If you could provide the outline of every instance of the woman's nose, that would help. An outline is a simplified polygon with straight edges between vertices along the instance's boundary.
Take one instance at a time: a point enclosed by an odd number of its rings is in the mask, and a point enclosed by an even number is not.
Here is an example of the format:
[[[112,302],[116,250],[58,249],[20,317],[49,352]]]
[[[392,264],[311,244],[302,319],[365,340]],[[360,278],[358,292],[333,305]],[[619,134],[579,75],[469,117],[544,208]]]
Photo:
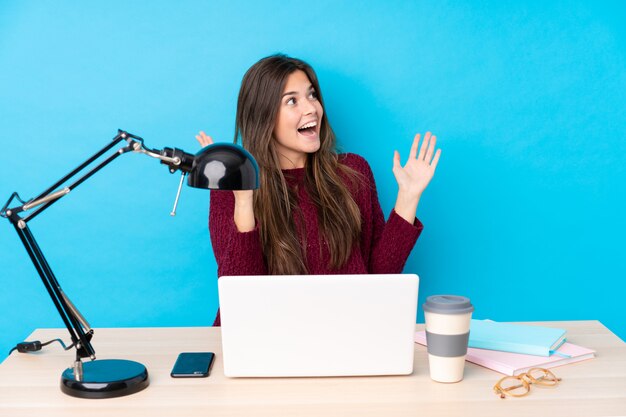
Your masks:
[[[307,115],[316,113],[316,109],[313,103],[309,102],[310,101],[305,101],[303,107],[303,111],[304,115]]]

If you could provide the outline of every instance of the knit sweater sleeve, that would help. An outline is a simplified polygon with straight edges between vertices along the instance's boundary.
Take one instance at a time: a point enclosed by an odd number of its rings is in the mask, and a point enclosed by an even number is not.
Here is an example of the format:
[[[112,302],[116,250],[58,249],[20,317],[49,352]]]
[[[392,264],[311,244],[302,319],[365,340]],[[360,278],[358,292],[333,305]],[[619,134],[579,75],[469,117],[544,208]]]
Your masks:
[[[381,236],[374,241],[370,261],[369,272],[374,274],[395,273],[401,273],[410,254],[423,228],[423,226],[419,219],[415,218],[414,222],[410,223],[400,217],[393,208],[386,223],[385,224],[381,210],[380,214],[383,224],[381,228],[373,230]]]
[[[364,177],[366,185],[361,201],[364,206],[362,210],[369,218],[363,219],[368,223],[369,235],[364,238],[368,239],[369,253],[364,255],[369,258],[368,267],[368,272],[374,274],[401,273],[408,258],[423,228],[422,224],[416,217],[412,223],[408,222],[397,214],[393,208],[386,222],[379,203],[376,185],[372,171],[366,160],[355,155],[359,162],[357,164],[358,170]]]
[[[234,220],[234,194],[229,191],[212,191],[210,198],[209,228],[212,246],[218,267],[218,276],[231,275],[267,275],[267,269],[261,246],[258,223],[252,231],[242,233],[237,230]]]

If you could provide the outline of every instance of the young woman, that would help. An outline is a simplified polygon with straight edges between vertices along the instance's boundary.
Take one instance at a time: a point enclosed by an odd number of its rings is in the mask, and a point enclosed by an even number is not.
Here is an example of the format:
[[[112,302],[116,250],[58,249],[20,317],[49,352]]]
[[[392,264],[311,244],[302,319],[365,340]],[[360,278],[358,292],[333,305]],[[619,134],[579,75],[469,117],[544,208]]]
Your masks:
[[[394,151],[393,172],[398,184],[398,193],[395,206],[386,222],[379,204],[372,172],[367,162],[356,154],[336,154],[336,139],[326,116],[318,79],[312,68],[303,61],[282,55],[273,55],[260,60],[247,71],[241,85],[237,107],[235,137],[256,159],[260,169],[260,189],[253,191],[211,192],[209,223],[211,239],[218,266],[218,275],[355,274],[400,273],[423,227],[415,216],[420,197],[432,178],[440,156],[435,137],[427,132],[418,151],[420,135],[415,136],[406,164],[402,167],[399,153]],[[213,143],[212,138],[201,131],[196,138],[203,147]],[[214,325],[220,325],[219,310]]]

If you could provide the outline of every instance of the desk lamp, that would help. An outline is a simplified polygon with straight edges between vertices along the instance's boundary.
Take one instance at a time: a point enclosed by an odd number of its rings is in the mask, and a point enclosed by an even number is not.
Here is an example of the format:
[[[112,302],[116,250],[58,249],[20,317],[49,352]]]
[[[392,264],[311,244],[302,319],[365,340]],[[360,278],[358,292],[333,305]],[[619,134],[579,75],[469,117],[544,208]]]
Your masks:
[[[182,174],[171,215],[175,214],[185,176],[190,187],[220,190],[249,190],[259,188],[258,166],[251,154],[238,145],[222,143],[210,145],[202,149],[194,156],[179,149],[165,148],[161,150],[150,149],[145,146],[142,138],[119,129],[117,134],[110,143],[35,198],[24,202],[15,191],[0,212],[0,216],[8,219],[14,227],[44,284],[46,289],[70,334],[73,348],[77,351],[74,365],[64,371],[61,378],[61,389],[65,394],[82,398],[112,398],[136,393],[147,387],[149,382],[147,369],[141,363],[119,359],[97,359],[91,341],[94,331],[85,319],[63,291],[28,226],[28,222],[63,197],[98,171],[121,155],[128,152],[141,153],[160,160],[161,164],[167,165],[171,174],[180,170]],[[128,144],[116,151],[71,184],[60,188],[123,140]],[[14,200],[18,200],[21,205],[10,207]],[[82,358],[90,358],[89,362],[82,362]],[[21,216],[34,208],[28,215]]]

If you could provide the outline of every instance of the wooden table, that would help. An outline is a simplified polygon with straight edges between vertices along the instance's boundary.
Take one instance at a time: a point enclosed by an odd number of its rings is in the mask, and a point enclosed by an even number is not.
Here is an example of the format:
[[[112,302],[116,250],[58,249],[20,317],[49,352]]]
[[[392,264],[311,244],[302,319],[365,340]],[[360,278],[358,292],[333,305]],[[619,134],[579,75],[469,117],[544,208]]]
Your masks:
[[[150,386],[140,393],[125,397],[101,400],[88,400],[69,397],[59,390],[60,373],[73,361],[73,352],[64,352],[58,344],[54,344],[35,354],[13,354],[0,365],[0,417],[32,416],[193,416],[456,416],[609,416],[626,415],[626,344],[597,321],[545,322],[536,324],[565,328],[571,342],[597,350],[597,358],[556,368],[554,372],[564,380],[554,389],[532,388],[530,394],[523,398],[502,400],[492,392],[492,385],[503,375],[470,363],[466,363],[465,380],[456,384],[439,384],[429,379],[426,347],[415,344],[415,372],[408,376],[367,377],[230,379],[224,376],[221,358],[221,335],[219,327],[177,328],[97,329],[93,342],[99,359],[116,358],[135,360],[147,365],[150,375]],[[169,374],[176,357],[182,351],[214,351],[217,357],[210,377],[201,379],[172,379]],[[38,329],[27,339],[45,341],[59,337],[66,338],[65,329]],[[423,325],[416,325],[416,330],[423,330]]]

